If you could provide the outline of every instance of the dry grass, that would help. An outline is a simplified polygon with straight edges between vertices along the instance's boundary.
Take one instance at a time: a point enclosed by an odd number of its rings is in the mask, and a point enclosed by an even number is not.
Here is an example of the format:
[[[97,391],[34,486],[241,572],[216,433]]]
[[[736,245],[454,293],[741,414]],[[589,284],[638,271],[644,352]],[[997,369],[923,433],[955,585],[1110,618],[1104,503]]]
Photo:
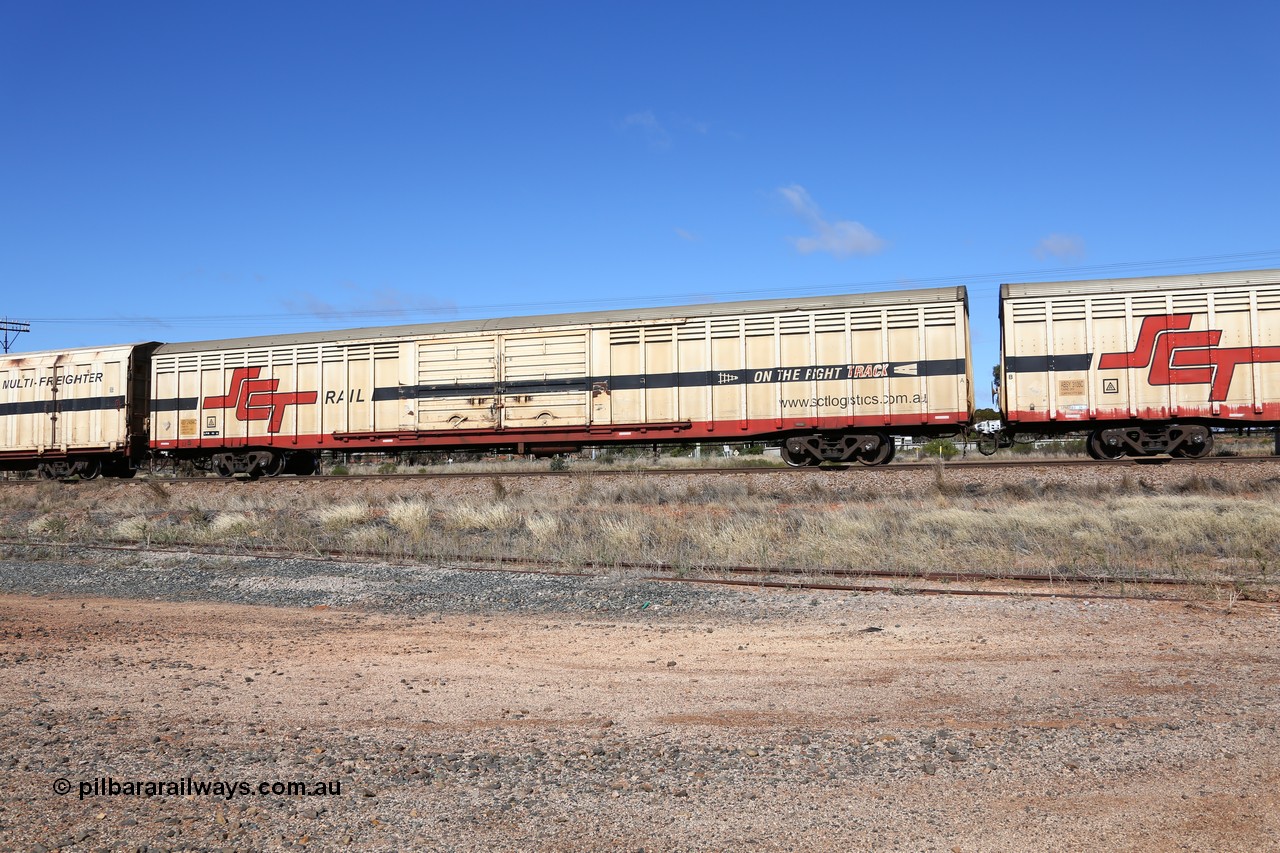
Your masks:
[[[138,541],[149,540],[153,525],[145,516],[132,516],[117,523],[112,530],[112,538],[121,541]]]
[[[690,570],[738,565],[847,570],[1041,572],[1139,577],[1165,574],[1205,581],[1272,582],[1280,571],[1280,510],[1275,501],[1280,483],[1267,481],[1234,486],[1198,475],[1156,491],[1140,479],[1122,478],[1107,488],[1042,485],[1033,480],[980,487],[952,485],[941,468],[930,485],[913,493],[873,494],[848,479],[814,479],[791,492],[761,493],[739,480],[706,478],[685,486],[659,480],[595,480],[587,476],[551,493],[540,493],[523,481],[482,481],[468,497],[426,495],[403,497],[377,485],[344,484],[342,502],[327,501],[321,489],[298,490],[286,500],[252,488],[189,490],[176,499],[163,489],[132,488],[106,506],[93,502],[92,492],[54,485],[0,495],[0,524],[48,541],[71,542],[102,539],[159,544],[269,545],[301,551],[347,550],[405,558],[432,559],[457,555],[481,559],[530,558],[609,566],[658,563]]]
[[[420,499],[394,499],[387,507],[386,516],[388,521],[395,527],[405,533],[415,535],[427,529],[431,522],[431,510],[428,504]]]
[[[492,532],[522,525],[522,521],[508,504],[500,501],[487,503],[465,501],[449,507],[442,512],[442,524],[445,529],[463,532]]]
[[[348,531],[368,519],[371,513],[371,509],[368,503],[361,501],[355,501],[316,510],[315,516],[321,527],[328,532],[341,533]]]
[[[561,520],[555,515],[536,512],[525,517],[524,523],[527,530],[537,543],[545,545],[553,541],[558,536],[561,526]]]
[[[248,534],[257,524],[256,520],[244,512],[222,512],[214,516],[205,529],[206,537],[211,541],[219,541]]]

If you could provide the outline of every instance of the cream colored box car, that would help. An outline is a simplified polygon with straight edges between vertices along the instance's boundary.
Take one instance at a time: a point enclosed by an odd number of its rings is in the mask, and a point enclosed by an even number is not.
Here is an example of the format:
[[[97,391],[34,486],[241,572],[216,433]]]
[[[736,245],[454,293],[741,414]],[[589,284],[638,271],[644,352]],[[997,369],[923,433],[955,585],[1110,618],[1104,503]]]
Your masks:
[[[211,458],[219,473],[287,471],[303,451],[419,448],[500,447],[525,452],[610,443],[709,440],[787,439],[783,454],[794,464],[814,464],[824,459],[855,459],[874,464],[892,457],[892,433],[926,435],[957,431],[973,410],[965,288],[951,288],[473,321],[166,345],[153,358],[152,448],[163,454]]]
[[[145,403],[147,373],[146,356],[152,344],[0,355],[0,467],[20,470],[39,469],[46,478],[76,474],[90,478],[102,472],[116,476],[128,476],[133,470],[131,462],[146,452]]]
[[[1280,420],[1280,270],[1033,284],[1004,284],[1001,291],[1002,373],[1001,404],[1007,424],[1027,430],[1090,430],[1090,453],[1104,458],[1165,452],[1180,456],[1203,456],[1212,448],[1211,427]]]

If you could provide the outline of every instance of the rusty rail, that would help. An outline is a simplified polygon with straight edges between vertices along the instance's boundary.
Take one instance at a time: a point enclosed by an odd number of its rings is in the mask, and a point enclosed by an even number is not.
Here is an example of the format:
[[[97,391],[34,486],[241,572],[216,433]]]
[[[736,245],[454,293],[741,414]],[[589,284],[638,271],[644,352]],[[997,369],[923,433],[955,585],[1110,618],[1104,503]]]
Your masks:
[[[833,591],[927,595],[1186,601],[1197,599],[1159,595],[1079,591],[1086,586],[1131,588],[1146,593],[1150,587],[1204,590],[1236,589],[1237,581],[1189,581],[1167,576],[1066,575],[1046,573],[1004,572],[905,572],[896,570],[731,566],[704,566],[674,567],[657,564],[623,563],[577,565],[544,559],[505,557],[484,559],[463,555],[433,555],[430,567],[464,571],[575,577],[593,577],[617,570],[646,572],[637,579],[649,581],[796,590]],[[0,545],[30,548],[84,549],[128,553],[169,554],[195,554],[256,559],[327,560],[352,563],[371,562],[406,568],[421,568],[423,561],[406,563],[392,555],[363,551],[318,550],[303,552],[255,546],[230,549],[194,543],[176,543],[167,547],[97,544],[0,537]],[[1011,583],[1020,589],[970,589],[909,585],[917,582]],[[818,578],[870,578],[899,581],[895,584],[835,583]],[[1250,580],[1250,584],[1267,589],[1280,588],[1280,583]],[[719,573],[750,575],[755,579],[707,577]],[[689,576],[686,572],[700,572],[702,576]],[[1052,589],[1031,589],[1038,586]]]

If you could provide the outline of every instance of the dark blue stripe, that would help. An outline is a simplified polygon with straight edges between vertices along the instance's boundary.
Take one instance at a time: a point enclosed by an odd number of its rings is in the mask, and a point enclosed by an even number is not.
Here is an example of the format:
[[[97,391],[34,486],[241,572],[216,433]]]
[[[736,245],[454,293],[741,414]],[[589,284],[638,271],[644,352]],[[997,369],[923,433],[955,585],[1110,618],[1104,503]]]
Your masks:
[[[652,389],[714,387],[815,381],[814,371],[832,374],[829,378],[816,381],[849,380],[848,363],[791,368],[752,368],[734,371],[696,371],[608,376],[515,382],[492,383],[431,384],[375,388],[372,394],[373,401],[432,398],[489,397],[500,395],[540,394],[573,391],[587,391],[598,387],[610,391]],[[888,363],[888,378],[902,378],[964,375],[966,368],[965,359],[940,359],[921,361]],[[853,377],[855,381],[881,380],[885,377]],[[897,372],[915,365],[915,373]]]
[[[181,411],[197,409],[199,397],[182,397],[180,398],[171,398],[155,399],[151,400],[150,407],[152,412]]]
[[[1005,370],[1009,373],[1036,373],[1062,371],[1081,371],[1088,370],[1092,362],[1092,353],[1070,354],[1027,356],[1005,356]]]
[[[43,414],[74,412],[119,409],[124,407],[126,397],[120,395],[107,397],[66,398],[55,401],[51,400],[28,401],[0,404],[0,416]]]

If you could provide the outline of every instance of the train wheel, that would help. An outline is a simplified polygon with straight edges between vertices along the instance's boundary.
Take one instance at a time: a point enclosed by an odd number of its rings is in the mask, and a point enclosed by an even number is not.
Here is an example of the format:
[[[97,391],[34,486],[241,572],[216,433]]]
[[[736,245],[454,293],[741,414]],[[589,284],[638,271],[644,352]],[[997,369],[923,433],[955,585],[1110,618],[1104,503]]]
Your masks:
[[[789,447],[787,442],[784,442],[780,450],[782,460],[789,466],[794,467],[810,467],[817,466],[820,461],[812,456],[805,448],[793,449]]]
[[[873,449],[864,453],[859,453],[856,457],[860,463],[869,466],[874,466],[888,464],[896,454],[896,446],[892,437],[882,434],[878,434],[879,444]]]
[[[102,473],[102,466],[99,460],[94,459],[90,460],[85,460],[75,463],[72,471],[85,480],[91,480],[96,478]]]
[[[287,459],[286,454],[282,453],[272,455],[270,461],[266,464],[262,466],[262,471],[269,477],[275,477],[286,472],[287,464]]]
[[[54,480],[58,478],[58,473],[49,465],[45,464],[41,464],[37,466],[37,471],[40,478],[46,480]]]
[[[1206,430],[1202,441],[1198,443],[1185,442],[1170,452],[1171,457],[1197,459],[1206,457],[1213,451],[1213,434]]]
[[[1110,445],[1103,438],[1103,434],[1101,430],[1091,433],[1086,443],[1087,452],[1093,458],[1101,461],[1117,459],[1125,455],[1124,445]]]
[[[220,458],[214,460],[213,469],[219,477],[226,478],[232,478],[234,471],[229,461]]]

